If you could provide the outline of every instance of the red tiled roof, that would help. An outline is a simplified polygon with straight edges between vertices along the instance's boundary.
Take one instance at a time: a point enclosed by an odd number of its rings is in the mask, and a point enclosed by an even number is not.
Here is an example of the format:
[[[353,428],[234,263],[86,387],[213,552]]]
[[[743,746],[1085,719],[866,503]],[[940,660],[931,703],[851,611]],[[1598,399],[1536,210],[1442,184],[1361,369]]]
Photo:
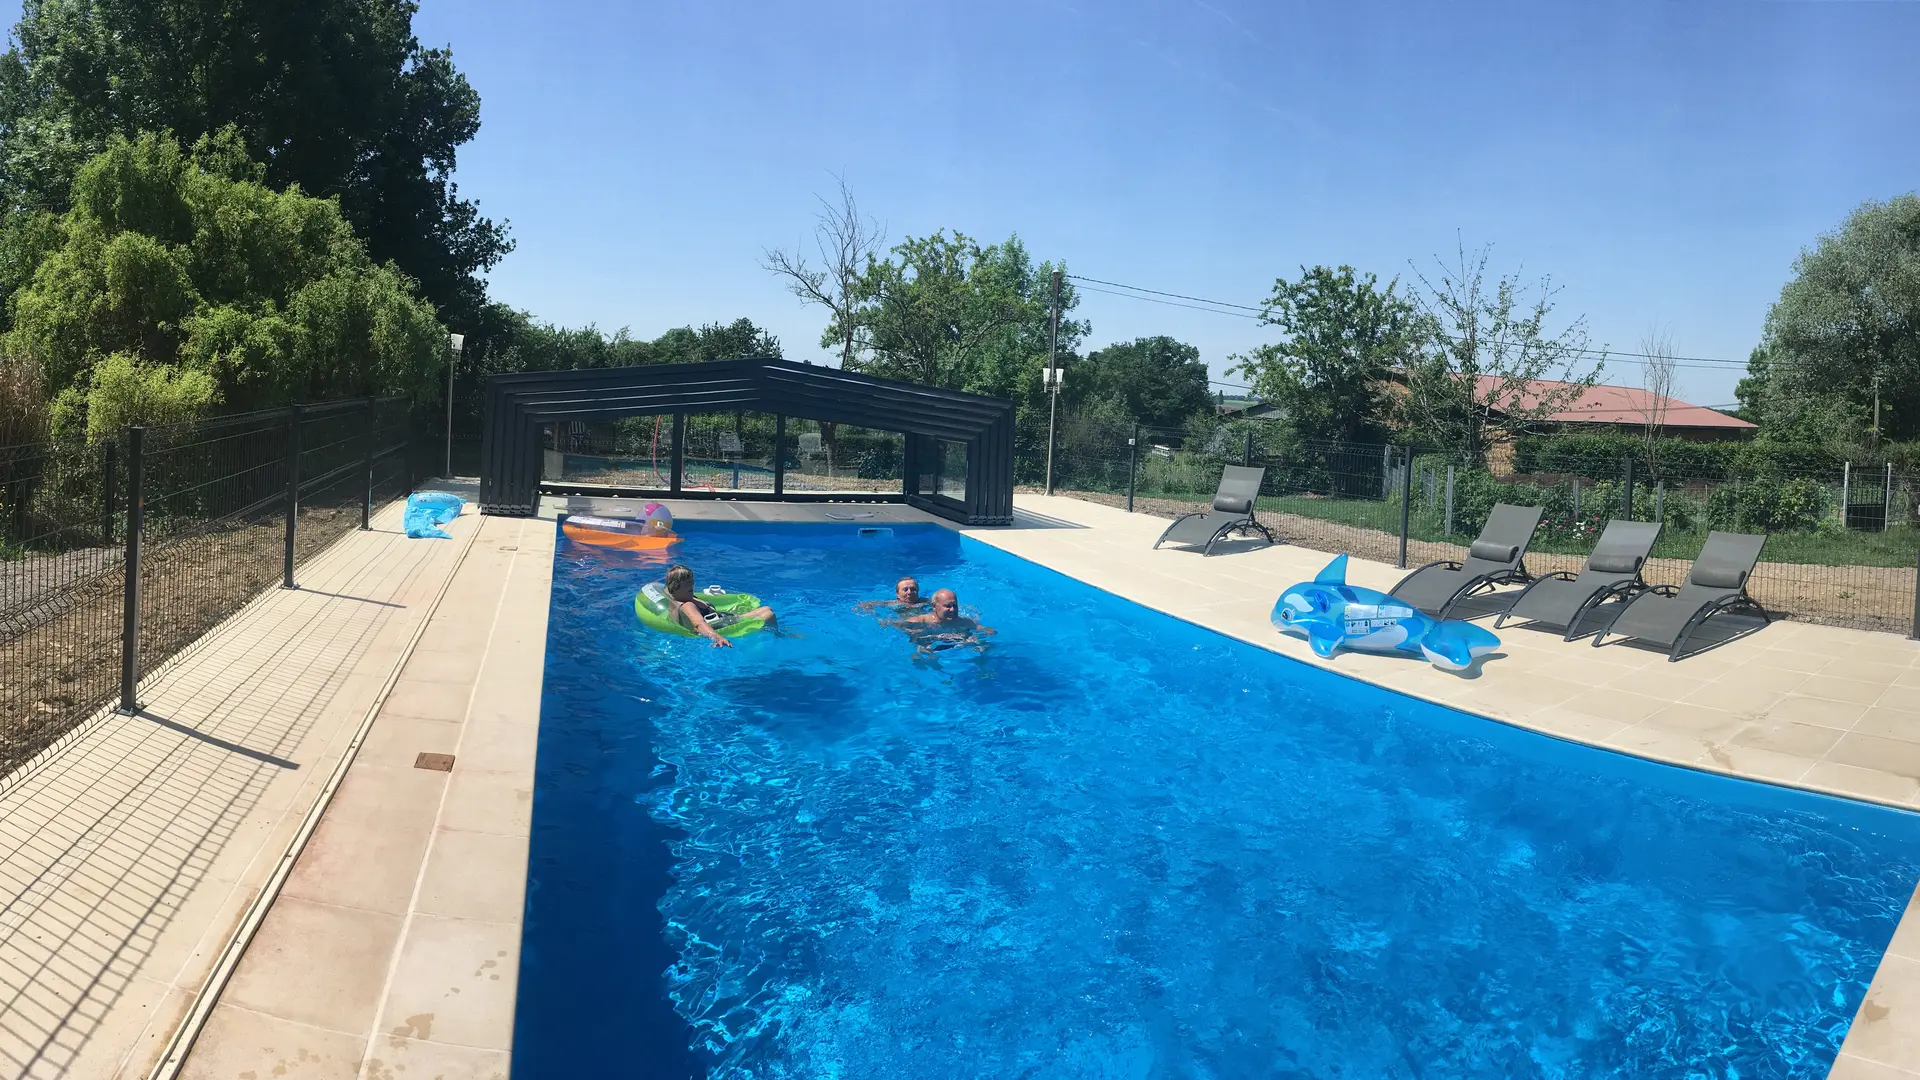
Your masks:
[[[1584,390],[1578,398],[1564,408],[1543,418],[1552,422],[1645,425],[1660,401],[1666,402],[1661,421],[1665,427],[1733,429],[1755,429],[1756,425],[1719,411],[1651,393],[1645,389],[1610,385],[1595,385]],[[1560,381],[1538,380],[1529,383],[1515,395],[1523,406],[1537,403],[1545,396],[1570,385]],[[1499,385],[1499,380],[1491,376],[1478,376],[1478,392],[1484,401]]]

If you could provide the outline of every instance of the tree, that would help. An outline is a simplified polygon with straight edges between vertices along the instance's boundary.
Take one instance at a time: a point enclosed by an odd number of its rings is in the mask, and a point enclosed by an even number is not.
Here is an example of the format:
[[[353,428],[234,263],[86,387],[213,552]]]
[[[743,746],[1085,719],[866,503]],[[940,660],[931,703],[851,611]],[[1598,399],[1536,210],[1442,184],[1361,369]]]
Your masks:
[[[1670,333],[1651,329],[1643,339],[1643,387],[1649,395],[1644,411],[1644,440],[1649,468],[1656,476],[1660,475],[1658,453],[1663,435],[1668,405],[1673,390],[1676,367]]]
[[[378,262],[394,261],[450,319],[471,319],[485,301],[481,274],[512,248],[503,226],[481,216],[475,203],[460,198],[452,180],[457,150],[479,130],[479,99],[444,49],[423,48],[412,32],[414,0],[27,0],[12,49],[0,61],[0,199],[7,216],[68,210],[70,184],[84,163],[116,137],[168,131],[186,144],[231,126],[246,157],[264,164],[264,183],[278,190],[294,183],[313,196],[339,198],[340,209]]]
[[[1385,388],[1393,370],[1407,363],[1418,345],[1420,322],[1412,305],[1396,294],[1397,281],[1380,290],[1373,274],[1358,276],[1352,267],[1317,267],[1303,270],[1297,283],[1277,278],[1270,298],[1263,304],[1262,323],[1279,327],[1288,338],[1239,357],[1233,371],[1248,378],[1257,397],[1283,407],[1289,424],[1299,436],[1310,439],[1347,442],[1381,441],[1386,408]]]
[[[1037,395],[1047,344],[1051,263],[1033,264],[1018,236],[984,249],[964,234],[939,231],[925,238],[908,237],[884,259],[871,256],[857,284],[851,311],[855,348],[853,370],[933,385],[1012,397]],[[1073,353],[1089,327],[1064,316],[1079,302],[1071,286],[1063,286],[1059,338],[1062,353]],[[828,338],[838,339],[848,332],[839,319],[828,328]]]
[[[1751,423],[1759,424],[1763,419],[1769,379],[1768,353],[1762,344],[1752,349],[1747,365],[1747,373],[1736,383],[1735,394],[1738,407],[1733,414]]]
[[[1137,423],[1152,427],[1179,428],[1195,413],[1211,412],[1213,400],[1208,388],[1208,371],[1196,347],[1163,335],[1110,345],[1090,353],[1067,382],[1065,391],[1079,411],[1089,411],[1098,403],[1111,402],[1120,414]]]
[[[780,341],[744,317],[729,323],[671,329],[654,340],[635,339],[626,327],[609,336],[595,327],[563,328],[535,321],[528,313],[502,308],[493,315],[484,351],[474,357],[475,371],[485,374],[554,370],[572,370],[761,357],[782,357]]]
[[[830,322],[820,341],[823,347],[839,347],[843,368],[852,369],[860,321],[854,317],[863,270],[880,252],[885,228],[862,214],[844,178],[838,176],[839,198],[837,204],[818,197],[822,209],[816,214],[815,243],[822,266],[813,267],[797,243],[792,253],[779,249],[766,249],[761,263],[764,269],[786,279],[786,287],[803,302],[827,308]]]
[[[1469,256],[1462,246],[1454,268],[1443,263],[1432,280],[1415,270],[1422,289],[1414,298],[1423,318],[1426,346],[1406,369],[1407,390],[1401,406],[1414,434],[1438,447],[1457,448],[1473,463],[1482,460],[1490,445],[1537,430],[1546,417],[1573,406],[1597,380],[1604,367],[1604,351],[1590,351],[1584,317],[1575,320],[1556,335],[1548,333],[1546,324],[1558,292],[1547,277],[1529,285],[1516,275],[1503,277],[1489,289],[1485,273],[1490,248]]]
[[[55,398],[55,421],[64,430],[147,419],[173,419],[219,401],[236,408],[392,392],[434,398],[446,355],[446,331],[405,275],[370,258],[333,201],[309,197],[293,187],[279,192],[233,174],[248,172],[232,141],[203,137],[189,154],[170,138],[148,134],[133,141],[113,136],[104,151],[82,166],[73,184],[72,207],[57,221],[60,241],[14,298],[15,325],[0,341],[0,349],[37,364]]]
[[[1794,274],[1767,315],[1764,340],[1768,362],[1761,424],[1768,435],[1846,442],[1883,436],[1901,439],[1920,437],[1920,197],[1909,193],[1884,202],[1866,202],[1851,213],[1838,231],[1824,236],[1796,260]]]

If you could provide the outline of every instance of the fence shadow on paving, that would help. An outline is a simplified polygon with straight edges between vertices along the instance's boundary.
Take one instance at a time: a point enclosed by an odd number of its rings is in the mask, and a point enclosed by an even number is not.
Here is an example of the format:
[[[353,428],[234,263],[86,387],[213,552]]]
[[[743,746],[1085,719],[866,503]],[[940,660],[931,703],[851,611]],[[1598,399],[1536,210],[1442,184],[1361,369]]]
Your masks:
[[[1396,445],[1298,442],[1269,446],[1245,426],[1204,433],[1069,423],[1056,441],[1052,467],[1055,493],[1168,517],[1208,505],[1226,463],[1266,468],[1257,515],[1280,538],[1303,547],[1414,567],[1437,560],[1462,558],[1495,502],[1543,506],[1546,512],[1525,564],[1535,575],[1580,568],[1610,517],[1662,522],[1663,528],[1643,576],[1652,584],[1680,584],[1711,530],[1768,533],[1769,539],[1748,589],[1772,614],[1819,623],[1908,634],[1920,624],[1915,563],[1920,560],[1920,478],[1880,464],[1845,463],[1830,470],[1774,469],[1750,475],[1705,475],[1620,461],[1560,460],[1520,463],[1536,470],[1497,475],[1452,454]],[[1023,490],[1040,490],[1045,474],[1045,443],[1023,447],[1019,467]]]
[[[405,494],[422,464],[406,401],[396,398],[352,400],[212,418],[175,426],[130,429],[103,440],[71,439],[0,447],[0,671],[0,778],[6,777],[118,696],[128,706],[139,683],[188,651],[211,628],[275,582],[292,582],[300,566],[346,532],[361,526],[377,503]],[[129,597],[130,561],[139,585]]]

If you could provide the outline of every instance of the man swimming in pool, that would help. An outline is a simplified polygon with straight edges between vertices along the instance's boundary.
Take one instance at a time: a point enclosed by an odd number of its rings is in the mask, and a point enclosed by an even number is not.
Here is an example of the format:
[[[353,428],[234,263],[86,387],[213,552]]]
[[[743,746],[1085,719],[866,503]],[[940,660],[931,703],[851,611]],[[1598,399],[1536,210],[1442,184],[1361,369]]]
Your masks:
[[[741,619],[758,618],[771,627],[776,621],[771,607],[763,606],[742,614],[734,615],[719,612],[694,593],[694,575],[689,567],[677,565],[668,570],[663,581],[672,603],[671,613],[673,620],[710,640],[712,647],[732,647],[732,642],[716,631]]]
[[[977,620],[961,615],[956,594],[952,590],[943,588],[932,594],[929,612],[898,620],[891,624],[904,629],[922,652],[939,651],[967,644],[980,645],[978,638],[995,633],[992,629],[979,624]]]
[[[863,611],[872,611],[879,607],[901,613],[917,612],[924,611],[928,606],[927,600],[920,595],[918,580],[911,576],[907,576],[897,580],[895,595],[892,600],[863,601],[856,605],[857,609]]]

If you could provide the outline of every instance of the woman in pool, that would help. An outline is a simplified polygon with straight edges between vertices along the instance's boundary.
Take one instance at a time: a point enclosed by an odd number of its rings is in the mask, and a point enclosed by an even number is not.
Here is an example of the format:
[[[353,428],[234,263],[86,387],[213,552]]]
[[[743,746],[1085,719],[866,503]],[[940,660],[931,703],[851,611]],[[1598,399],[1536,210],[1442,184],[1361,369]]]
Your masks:
[[[690,568],[683,565],[676,565],[668,570],[664,582],[668,594],[673,603],[671,610],[674,621],[709,639],[712,647],[732,647],[732,642],[718,633],[718,629],[740,619],[761,618],[770,628],[775,622],[775,615],[770,607],[762,606],[750,612],[734,615],[718,612],[694,593],[694,575]]]

